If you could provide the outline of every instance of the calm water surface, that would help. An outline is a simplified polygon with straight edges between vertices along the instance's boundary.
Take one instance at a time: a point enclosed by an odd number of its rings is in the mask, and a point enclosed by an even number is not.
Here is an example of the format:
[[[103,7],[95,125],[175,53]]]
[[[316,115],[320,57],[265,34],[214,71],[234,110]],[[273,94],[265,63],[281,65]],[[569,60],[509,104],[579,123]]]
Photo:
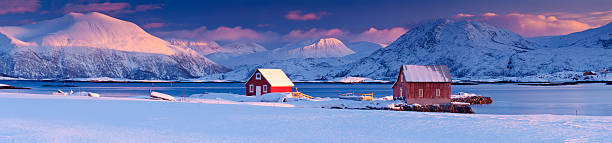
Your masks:
[[[559,86],[531,86],[511,84],[452,85],[452,93],[463,92],[474,93],[479,95],[492,97],[495,103],[488,105],[472,105],[475,112],[481,114],[502,114],[506,115],[529,114],[582,115],[607,116],[612,116],[612,85],[607,85],[599,83],[585,84]],[[49,94],[59,89],[66,91],[71,89],[76,92],[83,91],[99,93],[103,96],[113,97],[144,96],[148,95],[148,91],[151,90],[168,94],[175,96],[187,96],[193,94],[199,94],[209,92],[218,92],[227,93],[244,94],[245,90],[244,83],[103,83],[81,82],[51,82],[29,81],[0,81],[0,84],[7,84],[15,86],[33,88],[29,90],[0,90],[0,92],[19,92]],[[319,97],[337,97],[339,93],[355,92],[358,93],[374,93],[375,96],[380,97],[392,95],[391,84],[353,84],[331,83],[295,83],[297,90],[312,96]],[[70,85],[75,87],[58,87],[56,86]]]

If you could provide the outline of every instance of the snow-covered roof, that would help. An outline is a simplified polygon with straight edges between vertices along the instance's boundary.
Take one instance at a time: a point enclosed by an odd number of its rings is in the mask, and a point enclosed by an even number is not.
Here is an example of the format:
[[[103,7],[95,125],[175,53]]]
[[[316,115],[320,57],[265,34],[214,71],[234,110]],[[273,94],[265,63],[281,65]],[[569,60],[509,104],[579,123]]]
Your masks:
[[[294,86],[293,82],[291,81],[281,69],[265,69],[259,68],[261,69],[258,69],[264,78],[269,82],[271,86]]]
[[[403,65],[402,68],[404,76],[405,81],[408,82],[451,82],[451,77],[450,72],[447,66],[445,65]]]

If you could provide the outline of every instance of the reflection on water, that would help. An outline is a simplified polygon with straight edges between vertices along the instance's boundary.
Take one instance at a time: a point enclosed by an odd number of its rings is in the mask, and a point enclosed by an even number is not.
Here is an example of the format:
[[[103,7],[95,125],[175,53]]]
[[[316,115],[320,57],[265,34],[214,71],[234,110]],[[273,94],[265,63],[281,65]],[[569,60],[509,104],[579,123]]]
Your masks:
[[[583,115],[612,116],[612,85],[598,84],[584,84],[560,86],[528,86],[512,84],[483,84],[479,85],[452,85],[452,93],[463,92],[473,93],[485,96],[493,97],[494,103],[489,105],[471,105],[476,113],[495,114],[542,114]],[[0,81],[1,84],[7,84],[15,86],[33,88],[30,90],[0,90],[0,92],[20,92],[48,94],[60,89],[65,91],[72,90],[76,92],[83,91],[99,93],[103,96],[112,97],[141,96],[147,96],[150,89],[151,90],[168,94],[175,96],[187,96],[193,94],[199,94],[209,92],[218,92],[227,93],[244,94],[245,90],[244,83],[102,83],[80,82],[50,82],[28,81]],[[381,84],[353,84],[331,83],[295,83],[297,90],[315,97],[337,97],[339,93],[355,92],[358,93],[374,93],[375,97],[380,97],[392,95],[391,83]],[[76,86],[74,87],[63,87],[65,86]]]

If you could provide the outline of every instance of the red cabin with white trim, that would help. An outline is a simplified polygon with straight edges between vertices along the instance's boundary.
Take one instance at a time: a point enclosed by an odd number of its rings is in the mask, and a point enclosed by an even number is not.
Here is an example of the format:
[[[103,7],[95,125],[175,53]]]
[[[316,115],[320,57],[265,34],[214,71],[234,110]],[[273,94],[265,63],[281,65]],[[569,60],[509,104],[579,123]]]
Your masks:
[[[397,80],[393,86],[393,97],[396,99],[405,99],[407,104],[411,104],[415,103],[424,105],[431,104],[450,103],[451,87],[451,81],[452,81],[449,69],[446,65],[402,65]]]
[[[258,69],[250,78],[245,84],[246,90],[246,96],[262,95],[268,93],[288,92],[292,92],[292,89],[294,85],[292,82],[281,69]]]

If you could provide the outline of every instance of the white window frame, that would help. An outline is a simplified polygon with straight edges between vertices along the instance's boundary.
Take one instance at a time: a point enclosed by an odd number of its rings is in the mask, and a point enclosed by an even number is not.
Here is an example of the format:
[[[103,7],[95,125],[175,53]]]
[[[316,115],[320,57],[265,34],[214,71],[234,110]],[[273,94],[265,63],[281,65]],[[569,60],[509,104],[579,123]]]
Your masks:
[[[266,93],[268,92],[268,85],[263,85],[263,92]]]
[[[261,73],[256,73],[255,77],[257,80],[261,80]]]
[[[438,97],[440,96],[440,89],[436,89],[435,92],[435,96]]]
[[[249,86],[249,92],[252,93],[254,92],[254,86],[255,85],[251,84]]]
[[[418,96],[422,98],[424,96],[423,93],[424,95],[424,90],[422,89],[418,89]]]

